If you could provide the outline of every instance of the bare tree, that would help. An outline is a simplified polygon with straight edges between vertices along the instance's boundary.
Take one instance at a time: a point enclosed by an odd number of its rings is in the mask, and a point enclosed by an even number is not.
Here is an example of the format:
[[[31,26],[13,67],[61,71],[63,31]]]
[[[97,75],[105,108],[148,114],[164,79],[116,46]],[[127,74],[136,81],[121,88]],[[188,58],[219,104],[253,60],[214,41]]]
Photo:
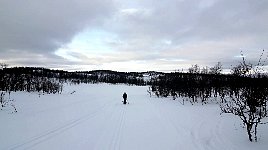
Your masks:
[[[208,73],[212,74],[216,74],[217,75],[221,73],[222,69],[222,65],[219,61],[215,66],[210,68],[210,72]]]
[[[4,63],[0,63],[1,69],[9,67],[8,66],[8,64]]]
[[[189,73],[200,73],[200,68],[198,64],[194,64],[196,65],[193,65],[188,69]]]
[[[265,56],[265,51],[264,48],[260,56],[257,64],[253,69],[253,71],[255,75],[259,75],[263,72],[265,72],[265,71],[264,67],[267,62],[268,58],[268,51]]]
[[[243,123],[246,127],[249,140],[253,142],[253,135],[254,137],[254,141],[257,141],[257,129],[258,125],[263,123],[262,120],[267,117],[267,111],[266,109],[268,97],[268,92],[267,88],[259,88],[253,87],[255,88],[245,88],[240,91],[239,94],[231,96],[230,98],[226,99],[225,98],[225,103],[221,103],[220,107],[223,113],[231,113],[237,116],[239,116]]]
[[[241,76],[257,76],[261,74],[262,72],[266,72],[264,70],[264,66],[266,63],[268,58],[268,54],[265,56],[264,54],[265,50],[263,50],[259,58],[258,63],[254,65],[249,62],[246,61],[245,56],[244,56],[242,51],[240,52],[242,60],[239,64],[231,69],[231,73],[234,75]]]
[[[0,95],[0,100],[1,106],[3,109],[4,105],[4,97],[5,93],[3,92],[1,92]]]
[[[231,73],[234,75],[241,76],[246,76],[250,75],[250,74],[252,71],[253,65],[251,63],[247,62],[246,61],[242,51],[239,53],[241,54],[242,62],[239,62],[241,63],[231,69]]]
[[[202,74],[208,74],[209,72],[207,65],[206,67],[203,67],[201,71]]]
[[[246,127],[248,135],[250,141],[254,141],[253,140],[252,136],[254,135],[254,140],[257,141],[257,129],[258,125],[262,123],[263,118],[267,117],[267,111],[266,106],[267,108],[268,94],[268,89],[266,86],[262,86],[261,87],[262,83],[257,82],[263,79],[265,79],[259,76],[253,76],[260,73],[259,68],[258,67],[254,69],[253,65],[251,63],[247,62],[244,56],[242,51],[241,50],[241,55],[242,61],[236,66],[231,69],[231,73],[234,75],[238,76],[247,77],[244,79],[252,79],[251,83],[249,87],[243,88],[234,96],[232,96],[231,94],[229,102],[226,98],[226,103],[221,103],[221,108],[222,112],[228,113],[232,113],[240,117]],[[262,58],[264,53],[264,49],[262,53],[260,56],[257,66],[260,66],[262,63]],[[267,58],[266,58],[264,62],[263,61],[264,64]]]

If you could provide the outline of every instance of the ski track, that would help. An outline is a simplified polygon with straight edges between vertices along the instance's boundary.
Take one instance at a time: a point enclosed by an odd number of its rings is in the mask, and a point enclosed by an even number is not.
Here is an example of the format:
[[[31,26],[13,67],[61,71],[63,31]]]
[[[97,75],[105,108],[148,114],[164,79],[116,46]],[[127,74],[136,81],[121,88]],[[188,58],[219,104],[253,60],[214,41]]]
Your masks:
[[[66,123],[54,128],[43,133],[33,137],[21,143],[11,146],[8,148],[6,149],[15,150],[21,149],[23,150],[30,149],[36,145],[46,141],[47,140],[72,128],[89,119],[97,116],[99,112],[100,112],[106,108],[109,104],[107,104],[109,103],[105,104],[95,111],[94,111],[79,118],[75,119],[72,120]]]
[[[125,118],[127,106],[116,103],[114,104],[112,104],[110,108],[106,110],[110,115],[105,116],[107,120],[101,135],[97,142],[97,143],[94,149],[97,150],[101,149],[108,150],[120,150],[121,148],[121,144],[123,137],[123,131],[125,123]]]
[[[113,150],[120,150],[121,143],[122,137],[122,133],[125,120],[125,115],[126,107],[122,106],[124,107],[122,108],[121,109],[120,115],[118,120],[119,124],[117,125],[114,133],[114,137],[112,141],[114,141],[110,144],[112,144],[111,149],[113,146]]]

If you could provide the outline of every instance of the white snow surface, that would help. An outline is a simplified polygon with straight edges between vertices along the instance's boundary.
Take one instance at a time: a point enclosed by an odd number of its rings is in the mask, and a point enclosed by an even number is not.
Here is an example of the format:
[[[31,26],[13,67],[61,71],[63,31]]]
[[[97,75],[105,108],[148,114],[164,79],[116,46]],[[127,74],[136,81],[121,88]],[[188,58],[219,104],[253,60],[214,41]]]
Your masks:
[[[67,150],[268,150],[268,130],[267,125],[260,125],[258,129],[258,134],[260,138],[258,142],[250,142],[239,118],[230,114],[220,114],[220,110],[218,104],[205,104],[207,105],[196,104],[192,105],[187,102],[184,106],[177,100],[173,100],[170,98],[162,98],[150,97],[147,91],[148,87],[144,86],[111,85],[109,84],[84,84],[80,85],[65,86],[62,94],[41,95],[39,98],[38,93],[33,93],[21,92],[11,93],[11,99],[13,99],[18,112],[13,114],[13,107],[6,107],[0,110],[0,150]],[[127,91],[129,104],[124,106],[122,103],[122,94]]]

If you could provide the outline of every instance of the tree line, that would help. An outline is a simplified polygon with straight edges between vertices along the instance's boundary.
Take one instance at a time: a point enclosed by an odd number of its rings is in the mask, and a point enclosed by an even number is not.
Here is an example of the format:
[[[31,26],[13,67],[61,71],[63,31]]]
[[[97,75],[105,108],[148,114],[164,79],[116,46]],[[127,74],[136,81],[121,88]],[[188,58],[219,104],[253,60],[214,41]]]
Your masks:
[[[10,92],[15,91],[13,92],[20,91],[34,92],[36,91],[50,94],[51,93],[57,93],[61,92],[62,88],[62,85],[60,81],[56,78],[47,72],[48,69],[32,69],[25,67],[18,67],[14,68],[6,68],[0,69],[0,91]]]
[[[41,91],[47,93],[54,93],[62,91],[62,84],[65,83],[79,84],[82,83],[110,83],[114,84],[121,83],[133,85],[146,85],[151,81],[145,81],[143,77],[143,73],[133,72],[120,72],[108,70],[99,70],[79,72],[71,72],[60,70],[53,70],[45,68],[33,67],[14,67],[10,68],[4,68],[0,69],[0,91],[29,91],[27,92],[34,91]]]

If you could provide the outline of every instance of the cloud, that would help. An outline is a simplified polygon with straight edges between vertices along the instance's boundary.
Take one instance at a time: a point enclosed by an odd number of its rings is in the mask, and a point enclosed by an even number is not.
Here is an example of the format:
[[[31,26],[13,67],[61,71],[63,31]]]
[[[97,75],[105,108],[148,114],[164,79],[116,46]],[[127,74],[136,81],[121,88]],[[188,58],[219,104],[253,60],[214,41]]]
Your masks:
[[[267,49],[268,45],[266,44],[265,39],[268,35],[268,19],[264,19],[268,17],[268,1],[262,0],[257,2],[240,0],[235,1],[227,0],[215,0],[205,1],[193,0],[181,1],[170,0],[166,1],[147,1],[140,4],[139,7],[128,9],[122,9],[114,18],[114,23],[120,26],[110,26],[114,32],[116,32],[123,42],[126,43],[122,49],[140,52],[145,51],[153,53],[158,53],[159,57],[176,58],[189,60],[189,63],[199,63],[202,65],[213,65],[219,61],[229,64],[234,61],[234,56],[239,54],[242,49],[252,56],[248,59],[255,59],[259,56],[262,49]],[[140,13],[147,9],[149,13]],[[122,12],[129,15],[120,15]]]
[[[88,70],[99,67],[104,68],[110,67],[116,70],[131,70],[127,65],[133,65],[132,69],[165,70],[172,70],[198,64],[202,66],[214,66],[219,60],[227,68],[241,60],[237,57],[242,49],[249,61],[254,62],[258,59],[263,49],[268,50],[267,40],[268,32],[268,1],[264,0],[253,1],[249,0],[168,0],[163,1],[147,0],[126,1],[124,0],[104,0],[100,1],[94,0],[87,1],[79,0],[50,0],[44,1],[38,0],[14,1],[0,1],[0,49],[2,53],[0,58],[11,61],[12,57],[17,59],[12,61],[13,64],[41,64],[66,67],[70,69],[73,63],[73,68],[83,68],[88,67]],[[29,61],[27,53],[34,58],[39,58]],[[18,56],[19,52],[23,55]]]
[[[92,0],[88,1],[80,0],[45,0],[47,1],[39,0],[29,0],[19,1],[9,0],[9,1],[0,1],[0,21],[1,25],[0,34],[0,40],[1,50],[16,50],[32,52],[45,53],[53,52],[64,44],[70,42],[74,35],[89,26],[94,26],[99,23],[113,11],[113,3],[108,0]]]
[[[56,67],[60,64],[63,65],[70,64],[70,62],[63,59],[57,56],[49,54],[45,54],[36,52],[37,53],[32,52],[30,53],[27,51],[10,50],[8,51],[1,51],[1,56],[5,56],[4,57],[0,57],[1,58],[1,62],[5,62],[6,63],[10,65],[8,66],[23,66],[42,67],[54,68]]]

